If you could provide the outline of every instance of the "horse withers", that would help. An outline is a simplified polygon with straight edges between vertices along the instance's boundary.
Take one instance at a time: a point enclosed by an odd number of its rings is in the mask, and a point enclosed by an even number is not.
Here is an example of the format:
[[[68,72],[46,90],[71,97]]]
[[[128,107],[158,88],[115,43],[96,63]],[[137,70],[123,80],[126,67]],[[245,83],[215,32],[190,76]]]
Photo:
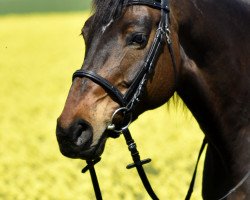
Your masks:
[[[200,0],[172,0],[169,7],[170,13],[170,35],[175,63],[174,67],[166,40],[156,58],[153,70],[147,80],[146,85],[138,103],[132,113],[132,120],[145,111],[159,106],[165,103],[176,91],[193,114],[205,134],[209,144],[206,155],[203,177],[203,199],[217,199],[229,194],[223,199],[250,199],[250,180],[249,176],[250,162],[250,59],[250,40],[249,36],[250,6],[249,1],[237,0],[206,1]],[[82,31],[86,46],[86,53],[82,69],[93,72],[99,76],[89,74],[87,78],[75,77],[62,113],[58,119],[57,130],[57,137],[62,154],[71,158],[94,159],[102,154],[108,134],[107,127],[113,124],[112,115],[121,105],[117,99],[121,96],[126,94],[147,59],[162,21],[161,12],[154,7],[159,1],[149,0],[131,4],[131,0],[107,0],[99,1],[94,1],[95,12],[86,22]],[[109,93],[106,88],[113,86],[117,89],[118,97]],[[96,80],[104,78],[108,82],[108,86],[101,87]],[[119,122],[119,117],[115,120]]]

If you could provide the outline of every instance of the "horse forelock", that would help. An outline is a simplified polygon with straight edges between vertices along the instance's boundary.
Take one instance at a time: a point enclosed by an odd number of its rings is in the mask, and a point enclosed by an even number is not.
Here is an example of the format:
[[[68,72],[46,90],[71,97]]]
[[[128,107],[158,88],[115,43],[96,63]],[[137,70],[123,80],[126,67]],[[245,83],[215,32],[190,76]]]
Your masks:
[[[93,10],[94,14],[94,18],[92,24],[92,28],[95,32],[96,31],[98,27],[102,27],[105,26],[110,23],[110,21],[116,20],[118,18],[122,15],[123,11],[127,4],[129,0],[93,0],[92,5]]]

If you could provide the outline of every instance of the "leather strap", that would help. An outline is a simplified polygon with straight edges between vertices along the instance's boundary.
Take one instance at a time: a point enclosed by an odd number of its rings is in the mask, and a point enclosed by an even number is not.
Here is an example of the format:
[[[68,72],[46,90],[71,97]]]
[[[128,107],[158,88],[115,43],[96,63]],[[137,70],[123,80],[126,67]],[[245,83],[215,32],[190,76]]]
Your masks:
[[[234,192],[248,179],[250,175],[250,169],[247,174],[243,177],[237,185],[230,190],[229,191],[229,192],[222,197],[217,200],[224,200],[225,199]]]
[[[125,104],[125,102],[123,96],[119,90],[108,81],[99,75],[91,71],[86,71],[88,70],[80,69],[82,70],[77,70],[73,75],[72,80],[74,81],[75,78],[81,78],[86,77],[93,81],[94,82],[102,87],[111,97],[115,98],[115,100],[120,106],[124,106]]]
[[[153,8],[155,8],[160,10],[164,9],[163,10],[169,11],[169,8],[168,7],[164,7],[161,5],[161,1],[159,0],[160,1],[145,0],[130,0],[127,4],[127,6],[134,5],[144,5],[149,6]]]
[[[101,159],[100,157],[98,158],[97,159],[92,161],[93,160],[87,160],[87,166],[82,169],[82,173],[86,173],[88,171],[90,172],[92,183],[95,193],[96,199],[98,200],[102,200],[102,196],[98,181],[95,170],[94,165],[98,163]]]
[[[196,163],[192,178],[191,182],[190,183],[189,189],[185,198],[185,200],[190,200],[191,196],[192,195],[195,182],[197,171],[198,166],[200,159],[201,156],[204,150],[207,143],[206,137],[205,139],[204,137],[203,142],[200,149]]]
[[[146,78],[145,76],[146,82],[149,77],[148,77],[151,73],[154,67],[153,67],[159,55],[160,51],[161,47],[162,49],[163,38],[166,37],[162,35],[164,34],[158,29],[156,33],[156,35],[151,48],[145,61],[141,69],[136,76],[133,81],[130,87],[126,93],[124,97],[125,101],[128,102],[132,100],[133,94],[135,94],[138,87],[143,78],[144,75],[148,76]],[[141,92],[142,94],[142,91]]]
[[[205,148],[205,147],[208,143],[207,139],[205,137],[202,144],[202,145],[199,152],[195,167],[192,178],[189,188],[189,189],[185,198],[185,200],[190,200],[191,196],[192,195],[195,182],[197,171],[198,166],[200,158]],[[249,178],[250,174],[250,170],[249,170],[244,177],[240,180],[236,186],[235,186],[230,190],[222,197],[217,200],[223,200],[225,199],[235,191]]]
[[[149,159],[141,160],[140,157],[137,147],[133,139],[129,130],[130,129],[124,129],[123,132],[124,137],[128,146],[128,148],[131,153],[132,158],[134,162],[134,163],[128,165],[126,169],[130,169],[136,167],[137,171],[144,186],[144,187],[149,195],[153,200],[157,200],[159,199],[153,190],[148,179],[146,174],[142,165],[146,164],[152,161]]]

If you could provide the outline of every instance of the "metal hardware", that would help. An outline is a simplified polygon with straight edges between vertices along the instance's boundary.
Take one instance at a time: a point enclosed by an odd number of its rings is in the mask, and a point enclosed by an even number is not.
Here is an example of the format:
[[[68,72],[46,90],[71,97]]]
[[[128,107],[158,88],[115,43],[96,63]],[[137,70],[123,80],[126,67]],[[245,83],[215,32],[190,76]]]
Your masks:
[[[113,114],[111,118],[111,122],[110,125],[107,126],[107,129],[115,132],[118,133],[122,132],[123,130],[128,128],[132,121],[132,113],[128,113],[128,109],[125,107],[120,107],[122,108],[118,108]],[[125,124],[122,124],[118,129],[117,124],[116,126],[114,122],[116,115],[120,114],[118,113],[121,113],[123,116],[123,123]]]

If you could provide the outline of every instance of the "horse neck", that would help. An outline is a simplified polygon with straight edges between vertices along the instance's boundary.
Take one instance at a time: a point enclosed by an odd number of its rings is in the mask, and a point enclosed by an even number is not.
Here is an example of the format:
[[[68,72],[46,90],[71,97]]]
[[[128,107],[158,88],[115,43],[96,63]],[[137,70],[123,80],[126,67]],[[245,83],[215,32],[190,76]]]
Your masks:
[[[193,0],[185,1],[175,0],[172,4],[172,11],[176,14],[175,19],[178,25],[177,30],[181,46],[183,47],[182,56],[182,66],[180,72],[180,80],[178,89],[178,93],[197,120],[201,128],[210,140],[220,151],[230,172],[236,177],[241,178],[250,168],[250,64],[250,40],[249,36],[250,28],[249,24],[250,18],[250,6],[239,1],[225,0],[218,1],[212,0],[211,1]]]

